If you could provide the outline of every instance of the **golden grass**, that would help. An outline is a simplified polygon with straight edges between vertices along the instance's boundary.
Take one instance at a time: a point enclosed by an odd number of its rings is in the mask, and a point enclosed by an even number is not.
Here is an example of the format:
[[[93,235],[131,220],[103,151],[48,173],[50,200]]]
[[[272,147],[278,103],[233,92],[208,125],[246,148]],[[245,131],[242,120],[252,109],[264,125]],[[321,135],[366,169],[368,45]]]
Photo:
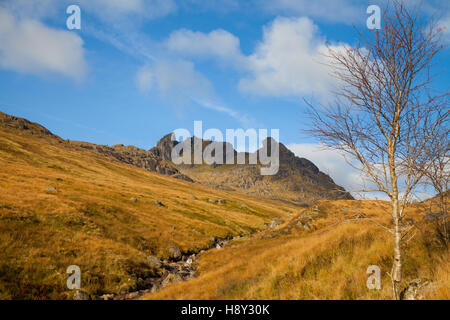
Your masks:
[[[391,269],[392,241],[389,234],[368,221],[357,221],[341,222],[357,214],[363,213],[381,222],[388,222],[388,203],[379,201],[319,201],[320,218],[311,224],[316,230],[311,233],[296,225],[301,219],[300,214],[276,230],[267,231],[250,240],[234,244],[230,247],[205,253],[199,260],[199,277],[188,282],[173,284],[159,292],[148,295],[143,299],[391,299],[390,278],[385,274]],[[449,255],[447,251],[432,245],[419,234],[411,240],[404,250],[404,283],[419,277],[432,281],[433,285],[427,296],[428,299],[449,299]],[[378,265],[383,273],[381,290],[368,290],[366,286],[367,275],[366,270],[369,265]],[[408,215],[420,223],[422,210],[422,206],[409,208]],[[312,209],[304,209],[305,213],[310,213]]]
[[[262,228],[275,217],[284,220],[288,212],[296,211],[295,207],[273,201],[252,198],[238,193],[228,193],[153,173],[127,165],[54,138],[29,135],[17,135],[17,131],[0,129],[0,299],[57,299],[69,297],[71,293],[65,287],[67,277],[66,268],[73,264],[81,266],[83,289],[93,294],[124,291],[130,284],[129,277],[134,276],[146,276],[154,271],[146,264],[146,257],[151,254],[166,258],[170,246],[176,245],[184,252],[198,251],[211,245],[211,236],[222,237],[249,234]],[[227,204],[209,203],[206,198],[225,199]],[[49,186],[57,187],[57,193],[43,191]],[[161,201],[165,206],[157,206],[154,201]],[[129,201],[133,196],[138,202]],[[244,203],[249,209],[240,208]]]

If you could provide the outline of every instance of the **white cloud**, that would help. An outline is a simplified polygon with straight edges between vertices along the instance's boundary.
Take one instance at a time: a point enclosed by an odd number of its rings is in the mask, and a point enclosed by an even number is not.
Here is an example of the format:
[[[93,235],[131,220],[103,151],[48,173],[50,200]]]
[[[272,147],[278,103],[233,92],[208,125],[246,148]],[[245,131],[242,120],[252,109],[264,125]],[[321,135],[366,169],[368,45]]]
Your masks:
[[[293,143],[286,146],[297,156],[305,158],[311,161],[323,172],[331,176],[335,183],[343,187],[349,191],[356,191],[374,189],[376,185],[371,180],[359,171],[356,161],[352,161],[352,166],[346,161],[351,159],[345,157],[343,153],[336,150],[329,149],[320,144],[299,144]],[[365,193],[359,192],[353,192],[352,195],[356,198],[361,198],[386,200],[388,199],[386,195],[382,193],[369,192]]]
[[[300,96],[311,93],[326,96],[333,85],[335,80],[329,75],[327,67],[322,64],[326,61],[324,56],[326,49],[325,39],[319,35],[318,28],[310,19],[304,17],[300,18],[276,18],[272,24],[264,28],[263,40],[257,47],[254,53],[248,57],[248,65],[251,75],[241,80],[238,86],[241,90],[265,96]]]
[[[166,43],[168,49],[175,53],[186,56],[205,57],[213,57],[218,58],[224,61],[230,61],[237,62],[245,58],[244,57],[241,52],[239,39],[235,36],[227,31],[220,29],[211,31],[210,33],[196,32],[186,29],[182,29],[174,32],[170,35]]]
[[[140,68],[137,73],[135,79],[136,85],[141,92],[147,92],[156,90],[160,94],[173,101],[178,106],[188,105],[193,103],[204,108],[223,113],[233,118],[245,126],[249,126],[253,121],[250,117],[235,110],[225,106],[218,101],[212,84],[205,76],[196,70],[193,63],[185,60],[157,60],[153,65]]]
[[[4,9],[0,7],[0,67],[25,73],[39,74],[52,73],[58,73],[79,80],[84,76],[87,66],[84,57],[83,41],[76,33],[58,30],[48,27],[38,21],[29,19],[19,19],[14,16]]]
[[[196,70],[193,63],[185,60],[158,60],[151,66],[142,67],[138,72],[136,78],[137,87],[142,91],[148,91],[152,89],[156,89],[161,93],[165,95],[174,93],[180,97],[189,98],[193,96],[200,96],[210,98],[214,96],[214,92],[213,87],[209,80]]]
[[[239,38],[224,30],[215,30],[208,33],[196,32],[184,29],[173,32],[165,43],[169,51],[178,55],[199,58],[212,57],[218,59],[216,61],[229,63],[241,72],[246,72],[248,75],[241,79],[238,86],[241,91],[263,96],[301,96],[311,94],[315,94],[319,96],[327,96],[335,81],[329,74],[327,68],[323,63],[327,61],[324,55],[327,49],[324,38],[320,36],[318,28],[310,19],[304,17],[300,18],[284,18],[280,17],[264,28],[262,41],[257,45],[253,54],[246,56],[241,51]]]

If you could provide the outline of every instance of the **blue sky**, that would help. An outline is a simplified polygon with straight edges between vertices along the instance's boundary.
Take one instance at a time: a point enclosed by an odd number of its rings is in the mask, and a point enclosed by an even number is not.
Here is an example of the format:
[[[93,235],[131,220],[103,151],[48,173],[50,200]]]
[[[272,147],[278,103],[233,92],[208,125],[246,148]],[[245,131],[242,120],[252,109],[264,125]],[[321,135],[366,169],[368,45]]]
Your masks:
[[[62,0],[5,0],[0,2],[0,111],[27,118],[43,125],[61,137],[101,144],[129,144],[149,149],[164,135],[178,128],[193,130],[193,120],[202,120],[204,129],[251,128],[280,129],[280,140],[298,154],[311,159],[324,171],[337,171],[344,161],[335,154],[319,150],[316,141],[302,134],[305,122],[303,97],[327,100],[333,81],[319,63],[326,40],[333,45],[352,44],[356,41],[353,25],[364,29],[367,17],[366,10],[369,4],[382,4],[382,1],[324,0],[250,0],[246,1],[228,0],[127,0],[66,1]],[[449,0],[425,1],[424,12],[431,13],[438,8],[446,35],[449,40],[450,20]],[[67,30],[66,25],[66,7],[75,3],[81,7],[81,30]],[[436,63],[441,71],[439,82],[446,88],[449,82],[450,53],[447,48]],[[335,173],[333,178],[344,185],[350,183],[348,172],[344,171],[341,175]]]

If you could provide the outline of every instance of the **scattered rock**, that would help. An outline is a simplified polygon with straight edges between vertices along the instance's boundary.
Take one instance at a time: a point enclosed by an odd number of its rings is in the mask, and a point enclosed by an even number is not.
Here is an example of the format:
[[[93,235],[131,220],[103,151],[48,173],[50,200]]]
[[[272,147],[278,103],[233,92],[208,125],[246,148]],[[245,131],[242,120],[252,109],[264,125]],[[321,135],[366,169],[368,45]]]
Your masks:
[[[422,283],[422,279],[418,278],[411,281],[405,289],[401,292],[400,297],[401,300],[421,300],[424,298],[422,293],[422,289],[429,285],[429,281],[426,281]]]
[[[209,199],[207,200],[211,203],[217,203],[220,202],[216,199]]]
[[[170,258],[175,259],[175,260],[180,259],[182,255],[180,249],[174,246],[172,247],[170,247],[169,250]]]
[[[148,256],[147,259],[147,263],[153,268],[159,268],[161,267],[161,263],[160,259],[155,256]]]
[[[165,288],[168,284],[173,283],[179,282],[183,280],[182,279],[180,275],[171,273],[161,282],[161,287]]]
[[[139,292],[132,292],[125,295],[125,297],[126,300],[131,300],[136,298],[139,297],[140,293],[139,295]]]
[[[217,243],[215,246],[216,249],[220,249],[223,247],[219,246],[221,245]]]
[[[312,230],[311,226],[307,223],[306,222],[303,226],[306,231],[312,231]]]
[[[241,209],[248,209],[248,206],[247,206],[243,204],[243,205],[240,206]]]
[[[90,295],[86,292],[84,291],[78,290],[74,293],[73,298],[73,300],[91,300],[91,299]]]
[[[226,204],[227,203],[226,200],[222,199],[218,201],[220,202],[218,203],[222,204]]]
[[[274,221],[273,219],[270,225],[271,228],[275,228],[280,225],[281,225],[281,223],[278,219],[274,219]]]
[[[188,258],[186,262],[187,265],[191,265],[193,263],[193,259],[192,258]]]
[[[47,192],[57,192],[57,191],[56,187],[52,186],[48,186],[45,190]]]
[[[158,206],[162,207],[165,205],[163,203],[157,200],[156,201],[155,199],[154,204]]]
[[[114,295],[112,294],[105,294],[101,296],[99,296],[99,299],[104,300],[112,300],[114,299]]]
[[[194,200],[198,200],[197,199],[194,195],[190,195],[189,198]]]
[[[132,202],[138,202],[138,199],[134,197],[131,197],[129,200]]]
[[[318,206],[314,206],[311,212],[312,214],[317,215],[320,213],[319,210]]]

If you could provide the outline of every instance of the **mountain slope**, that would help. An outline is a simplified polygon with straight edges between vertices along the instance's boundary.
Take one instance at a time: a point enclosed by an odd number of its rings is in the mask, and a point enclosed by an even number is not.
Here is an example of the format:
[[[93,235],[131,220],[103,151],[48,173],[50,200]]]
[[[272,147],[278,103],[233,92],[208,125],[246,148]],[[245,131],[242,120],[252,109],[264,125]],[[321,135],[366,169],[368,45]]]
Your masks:
[[[212,237],[223,238],[249,234],[264,228],[276,217],[282,221],[297,208],[290,205],[240,194],[211,189],[198,183],[192,183],[161,174],[153,173],[118,160],[113,156],[60,139],[38,125],[18,120],[0,122],[0,299],[30,299],[69,298],[72,293],[65,287],[67,278],[66,269],[69,265],[79,265],[82,272],[82,289],[94,295],[106,293],[117,293],[135,288],[137,279],[157,275],[159,271],[150,265],[146,257],[152,255],[166,259],[172,256],[172,247],[179,248],[182,253],[198,252],[213,245]]]
[[[229,246],[219,250],[211,250],[201,255],[198,261],[198,277],[190,281],[172,284],[156,293],[145,296],[144,299],[226,299],[291,299],[295,300],[316,299],[391,299],[391,280],[386,274],[390,269],[392,262],[392,238],[388,233],[364,218],[368,217],[381,223],[389,224],[389,203],[381,201],[344,201],[321,201],[311,208],[304,209],[276,229],[262,231],[250,239],[233,241]],[[448,249],[438,244],[434,221],[430,220],[425,214],[429,204],[418,204],[407,208],[406,213],[410,222],[415,224],[419,230],[403,248],[404,288],[414,279],[420,279],[426,285],[418,292],[426,299],[450,299],[450,257]],[[370,265],[378,265],[381,270],[381,290],[369,290],[365,284],[368,278],[367,269]]]

